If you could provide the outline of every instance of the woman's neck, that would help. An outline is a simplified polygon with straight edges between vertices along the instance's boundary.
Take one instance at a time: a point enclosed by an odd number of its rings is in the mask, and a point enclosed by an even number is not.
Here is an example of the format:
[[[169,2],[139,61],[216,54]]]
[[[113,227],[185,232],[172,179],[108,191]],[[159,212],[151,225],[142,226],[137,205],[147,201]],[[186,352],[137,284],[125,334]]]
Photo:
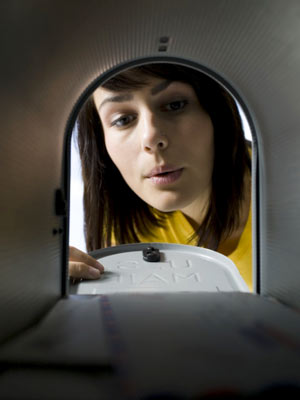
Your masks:
[[[206,215],[207,209],[210,199],[210,193],[211,189],[210,188],[198,198],[196,199],[190,204],[186,207],[185,207],[180,210],[185,216],[194,229],[197,230],[201,225]]]

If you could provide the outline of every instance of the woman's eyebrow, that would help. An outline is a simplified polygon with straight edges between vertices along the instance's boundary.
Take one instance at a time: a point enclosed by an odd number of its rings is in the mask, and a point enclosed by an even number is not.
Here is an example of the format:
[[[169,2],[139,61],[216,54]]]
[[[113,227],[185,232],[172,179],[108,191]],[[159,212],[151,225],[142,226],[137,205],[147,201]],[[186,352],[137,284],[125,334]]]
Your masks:
[[[164,90],[173,82],[171,80],[167,80],[165,81],[164,81],[160,83],[151,89],[151,94],[154,95],[155,95]]]
[[[108,102],[121,102],[131,100],[133,99],[133,94],[127,93],[126,94],[118,95],[106,98],[103,101],[98,108],[99,112],[105,103],[106,104]],[[166,89],[172,82],[173,81],[167,80],[166,80],[153,87],[151,90],[151,94],[154,95],[155,95]]]
[[[99,112],[105,103],[106,104],[108,102],[122,102],[126,101],[131,100],[133,99],[133,95],[129,93],[128,94],[118,95],[110,97],[107,98],[103,100],[103,101],[98,108]]]

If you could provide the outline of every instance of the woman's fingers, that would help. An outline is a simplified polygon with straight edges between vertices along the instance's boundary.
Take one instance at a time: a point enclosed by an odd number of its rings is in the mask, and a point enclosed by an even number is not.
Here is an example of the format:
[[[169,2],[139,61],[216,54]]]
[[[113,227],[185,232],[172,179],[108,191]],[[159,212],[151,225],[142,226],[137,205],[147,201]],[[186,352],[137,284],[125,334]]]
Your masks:
[[[98,279],[103,271],[104,273],[104,267],[96,260],[92,257],[78,249],[74,247],[70,246],[69,249],[69,275],[74,278],[93,279]]]
[[[101,272],[105,271],[104,270],[104,267],[95,259],[82,251],[74,247],[70,246],[69,249],[69,261],[79,262],[84,263],[97,269]]]
[[[71,261],[69,263],[69,276],[73,278],[82,279],[99,279],[101,274],[100,270],[81,262],[77,262]]]

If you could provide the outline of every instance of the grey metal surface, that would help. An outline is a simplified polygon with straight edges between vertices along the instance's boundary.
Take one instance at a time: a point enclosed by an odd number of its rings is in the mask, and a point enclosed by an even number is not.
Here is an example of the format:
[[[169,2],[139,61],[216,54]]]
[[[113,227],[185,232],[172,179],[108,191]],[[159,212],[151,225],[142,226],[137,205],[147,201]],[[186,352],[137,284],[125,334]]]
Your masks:
[[[1,53],[0,76],[1,135],[0,144],[0,185],[1,189],[0,204],[1,215],[0,234],[0,317],[1,321],[0,340],[20,330],[38,318],[62,295],[61,266],[66,263],[61,234],[53,235],[53,229],[59,229],[63,220],[54,213],[54,195],[56,188],[68,187],[68,177],[63,175],[67,143],[72,124],[66,129],[69,118],[74,119],[78,99],[90,84],[103,73],[130,61],[174,57],[188,63],[198,63],[228,83],[252,117],[251,124],[255,126],[259,157],[259,196],[260,235],[256,251],[261,269],[259,273],[261,293],[275,297],[292,306],[300,306],[299,274],[300,192],[299,124],[300,92],[300,5],[299,1],[267,0],[242,1],[238,0],[160,0],[102,1],[98,0],[74,1],[33,0],[21,1],[3,0],[0,6]],[[159,52],[159,38],[166,35],[171,37],[167,52]]]
[[[20,399],[83,399],[185,399],[208,398],[217,393],[221,399],[229,390],[233,398],[273,398],[272,393],[280,392],[284,399],[298,399],[300,388],[300,317],[298,313],[280,304],[249,293],[203,293],[135,294],[122,293],[105,296],[73,296],[59,301],[50,313],[35,327],[0,349],[1,372],[0,377],[0,399]],[[298,388],[297,395],[289,396],[288,386]]]
[[[234,263],[228,258],[214,251],[193,246],[164,243],[138,243],[134,244],[115,246],[93,252],[93,256],[103,265],[105,270],[99,280],[85,281],[70,285],[70,293],[87,295],[85,294],[144,293],[160,293],[219,292],[237,291],[250,292],[247,286]],[[148,261],[147,254],[150,248],[150,254],[154,250],[158,256],[155,262]]]

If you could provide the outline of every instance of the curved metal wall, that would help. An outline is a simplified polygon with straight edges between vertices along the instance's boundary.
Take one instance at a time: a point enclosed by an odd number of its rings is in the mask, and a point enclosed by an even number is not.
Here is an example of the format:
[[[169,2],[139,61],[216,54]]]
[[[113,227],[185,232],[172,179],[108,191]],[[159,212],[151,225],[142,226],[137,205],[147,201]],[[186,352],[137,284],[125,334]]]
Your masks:
[[[300,306],[299,240],[300,230],[300,137],[299,133],[300,79],[300,3],[296,0],[254,0],[250,1],[230,0],[152,0],[108,1],[92,0],[78,1],[29,0],[25,2],[5,0],[0,5],[1,31],[0,96],[1,100],[0,177],[1,197],[0,293],[1,340],[25,327],[38,318],[63,294],[64,274],[61,270],[66,261],[63,243],[68,237],[58,233],[63,224],[63,218],[55,214],[55,189],[63,188],[69,179],[64,174],[65,157],[68,140],[66,128],[79,98],[89,85],[103,73],[131,61],[159,57],[173,57],[200,64],[228,82],[250,112],[256,129],[259,158],[259,194],[260,237],[258,242],[260,271],[260,290],[263,295],[273,296],[293,306]],[[170,38],[167,51],[159,51],[159,40],[163,35]]]

